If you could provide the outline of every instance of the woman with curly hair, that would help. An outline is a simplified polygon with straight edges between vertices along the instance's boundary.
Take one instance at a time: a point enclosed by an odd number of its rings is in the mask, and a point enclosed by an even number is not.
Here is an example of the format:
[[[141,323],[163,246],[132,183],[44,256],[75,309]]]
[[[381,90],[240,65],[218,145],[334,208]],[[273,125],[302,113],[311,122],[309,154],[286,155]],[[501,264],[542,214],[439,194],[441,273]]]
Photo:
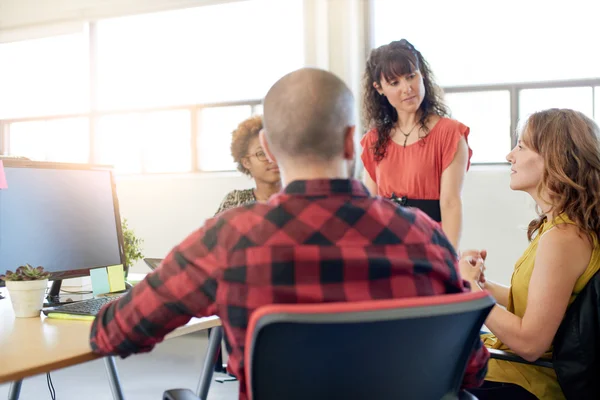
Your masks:
[[[257,201],[266,201],[272,195],[276,193],[280,190],[281,186],[279,169],[277,165],[269,161],[259,142],[258,136],[263,127],[261,116],[254,116],[238,124],[237,128],[232,134],[231,153],[239,171],[253,178],[256,185],[255,189],[235,190],[228,193],[220,205],[215,215],[220,213],[228,209]]]
[[[527,234],[530,244],[516,264],[509,288],[484,278],[486,251],[466,251],[459,264],[462,277],[471,283],[471,290],[478,291],[485,289],[494,296],[498,304],[492,310],[485,323],[491,333],[482,336],[486,347],[511,351],[531,362],[542,356],[552,358],[551,345],[568,307],[600,268],[600,191],[600,131],[596,123],[582,113],[566,109],[550,109],[533,114],[527,119],[517,145],[506,157],[511,164],[510,189],[527,192],[537,204],[539,217],[530,222]],[[493,359],[489,363],[484,386],[471,392],[479,399],[565,399],[553,369]],[[494,222],[489,221],[491,230]]]
[[[462,225],[462,206],[461,193],[465,174],[468,169],[472,153],[467,142],[469,128],[458,121],[448,118],[449,114],[428,64],[421,54],[407,40],[402,39],[372,50],[367,62],[363,80],[363,112],[366,126],[370,129],[360,141],[363,148],[361,157],[366,171],[364,178],[365,184],[372,194],[389,198],[403,205],[419,208],[440,224],[453,245],[458,248]]]

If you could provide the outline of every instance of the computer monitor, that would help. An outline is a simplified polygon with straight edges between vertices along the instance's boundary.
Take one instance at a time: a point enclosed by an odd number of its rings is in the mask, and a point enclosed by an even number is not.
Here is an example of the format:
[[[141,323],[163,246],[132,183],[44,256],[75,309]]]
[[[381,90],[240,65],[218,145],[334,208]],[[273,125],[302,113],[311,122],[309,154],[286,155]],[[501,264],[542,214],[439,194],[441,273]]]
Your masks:
[[[116,189],[112,171],[108,168],[89,165],[7,160],[3,160],[8,188],[0,191],[0,275],[26,263],[36,266],[41,265],[52,274],[50,279],[55,281],[49,295],[57,297],[62,279],[87,276],[90,269],[124,263],[123,241]]]

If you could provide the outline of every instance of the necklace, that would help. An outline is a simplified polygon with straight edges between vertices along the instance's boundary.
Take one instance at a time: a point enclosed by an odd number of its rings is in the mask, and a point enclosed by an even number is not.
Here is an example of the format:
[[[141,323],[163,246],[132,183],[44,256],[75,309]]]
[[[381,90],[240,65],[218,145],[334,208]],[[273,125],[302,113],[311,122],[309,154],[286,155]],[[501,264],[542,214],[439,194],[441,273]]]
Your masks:
[[[418,122],[408,131],[410,132],[406,133],[398,126],[398,129],[403,136],[405,137],[403,145],[403,147],[406,147],[406,144],[409,137],[412,132],[416,126],[417,126]]]

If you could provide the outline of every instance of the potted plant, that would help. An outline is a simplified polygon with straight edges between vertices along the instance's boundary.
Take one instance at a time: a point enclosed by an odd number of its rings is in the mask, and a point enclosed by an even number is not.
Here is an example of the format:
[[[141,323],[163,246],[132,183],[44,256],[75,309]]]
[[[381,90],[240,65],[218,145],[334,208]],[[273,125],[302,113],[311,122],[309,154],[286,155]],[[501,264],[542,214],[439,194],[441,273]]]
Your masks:
[[[128,226],[127,219],[122,219],[122,227],[124,247],[125,265],[125,271],[129,271],[129,268],[131,268],[135,262],[143,258],[142,247],[143,240],[137,237],[136,236],[134,230]]]
[[[41,265],[35,268],[28,264],[23,266],[19,266],[15,272],[7,271],[5,275],[0,275],[0,280],[4,280],[10,296],[14,312],[16,317],[36,317],[40,315],[46,290],[48,285],[48,280],[50,273],[45,271]]]

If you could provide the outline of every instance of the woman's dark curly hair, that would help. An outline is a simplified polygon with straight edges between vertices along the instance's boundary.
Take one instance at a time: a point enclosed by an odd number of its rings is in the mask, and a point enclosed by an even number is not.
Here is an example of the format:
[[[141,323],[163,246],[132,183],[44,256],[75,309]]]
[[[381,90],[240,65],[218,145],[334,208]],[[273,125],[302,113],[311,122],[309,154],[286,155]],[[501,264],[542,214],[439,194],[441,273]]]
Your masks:
[[[429,115],[436,115],[443,117],[449,116],[449,112],[443,100],[443,94],[441,90],[435,83],[433,74],[428,64],[419,51],[415,49],[413,45],[403,38],[372,50],[367,61],[365,72],[363,78],[363,116],[365,124],[370,129],[375,127],[379,136],[374,147],[375,160],[380,162],[385,156],[387,147],[391,139],[390,134],[398,119],[397,113],[386,97],[379,94],[373,83],[380,85],[382,78],[389,82],[395,78],[419,70],[422,76],[425,89],[425,96],[419,108],[421,112],[419,122],[423,131],[428,132],[426,125]]]
[[[237,169],[241,172],[247,175],[250,175],[250,171],[243,166],[242,159],[247,157],[251,140],[258,136],[263,127],[262,116],[253,116],[240,123],[236,129],[232,132],[231,153],[234,160],[237,164]]]

